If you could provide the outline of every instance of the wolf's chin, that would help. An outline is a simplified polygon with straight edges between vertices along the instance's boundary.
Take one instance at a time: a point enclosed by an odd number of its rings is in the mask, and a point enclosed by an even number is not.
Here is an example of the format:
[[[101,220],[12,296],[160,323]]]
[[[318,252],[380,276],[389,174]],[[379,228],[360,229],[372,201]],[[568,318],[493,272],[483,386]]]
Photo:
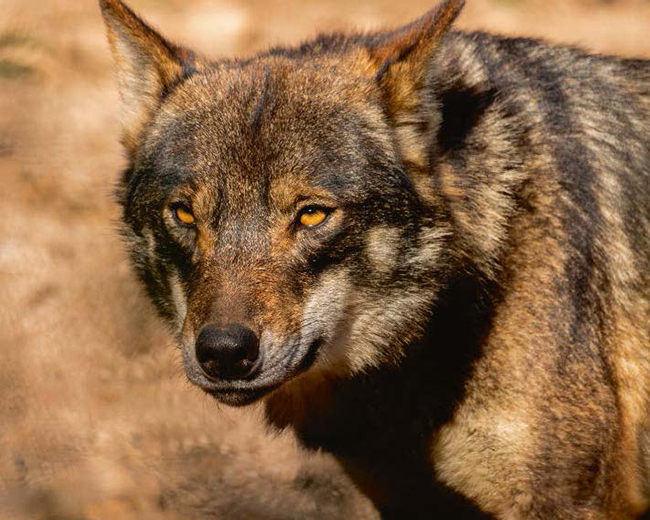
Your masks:
[[[215,399],[220,403],[228,406],[237,407],[243,407],[252,404],[266,396],[279,387],[277,386],[271,386],[258,389],[248,390],[244,390],[240,389],[228,391],[229,390],[221,391],[203,389],[206,393]]]

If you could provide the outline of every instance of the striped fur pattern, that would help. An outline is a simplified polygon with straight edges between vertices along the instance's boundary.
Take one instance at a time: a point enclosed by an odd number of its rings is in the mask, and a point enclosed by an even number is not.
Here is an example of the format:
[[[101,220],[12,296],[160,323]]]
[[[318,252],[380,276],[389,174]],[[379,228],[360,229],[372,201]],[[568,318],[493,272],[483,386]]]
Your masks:
[[[321,36],[296,48],[276,48],[247,59],[211,62],[164,40],[118,0],[100,0],[117,64],[125,116],[124,140],[131,159],[118,191],[123,211],[124,235],[136,268],[153,301],[182,346],[187,378],[225,404],[244,405],[263,398],[270,425],[293,428],[305,446],[331,451],[386,518],[637,519],[650,505],[650,62],[597,55],[537,41],[449,30],[464,2],[447,0],[410,26],[383,33]],[[206,323],[242,323],[258,334],[263,358],[261,371],[253,380],[211,381],[202,374],[193,349],[198,332]],[[306,203],[327,209],[327,220],[312,230],[297,225],[296,216]],[[191,227],[179,225],[173,213],[176,203],[191,211],[196,221]]]

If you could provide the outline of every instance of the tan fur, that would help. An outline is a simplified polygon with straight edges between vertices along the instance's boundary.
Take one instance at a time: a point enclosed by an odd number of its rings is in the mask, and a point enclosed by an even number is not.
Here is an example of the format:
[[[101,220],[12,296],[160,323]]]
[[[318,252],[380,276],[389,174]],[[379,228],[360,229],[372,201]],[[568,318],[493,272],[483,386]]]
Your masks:
[[[510,519],[632,519],[649,505],[650,450],[647,413],[650,399],[647,263],[646,215],[638,215],[648,159],[643,92],[647,64],[592,56],[523,39],[515,40],[449,31],[464,1],[447,0],[414,23],[387,33],[326,37],[296,49],[275,49],[246,60],[220,61],[197,72],[191,53],[167,43],[116,0],[102,1],[130,122],[124,130],[133,165],[125,179],[124,215],[135,259],[164,317],[182,325],[184,363],[190,380],[226,404],[244,405],[264,397],[270,424],[293,427],[306,446],[331,450],[387,518],[418,518],[432,514]],[[215,359],[205,360],[205,337],[243,328],[257,364],[250,372],[209,371],[244,343],[213,343]],[[190,208],[197,222],[189,228],[175,222],[173,208],[179,203]],[[315,209],[326,216],[318,226],[303,226],[300,216]],[[161,222],[153,219],[149,208],[162,208]]]

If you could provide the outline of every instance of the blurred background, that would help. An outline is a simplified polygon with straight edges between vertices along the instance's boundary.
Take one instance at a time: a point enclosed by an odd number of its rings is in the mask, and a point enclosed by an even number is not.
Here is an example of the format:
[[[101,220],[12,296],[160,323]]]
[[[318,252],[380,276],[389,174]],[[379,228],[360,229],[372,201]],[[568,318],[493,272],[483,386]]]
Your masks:
[[[234,410],[221,408],[185,381],[178,353],[136,285],[114,229],[118,212],[110,192],[125,162],[119,143],[118,99],[111,60],[97,4],[92,0],[0,0],[0,381],[0,520],[326,519],[375,519],[375,512],[327,455],[301,453],[290,433],[276,434],[265,431],[259,409]],[[272,45],[297,43],[318,31],[377,28],[405,23],[429,9],[437,0],[153,0],[131,0],[130,5],[168,36],[213,57],[250,54]],[[650,57],[650,0],[470,0],[458,26],[516,35],[536,36],[597,51],[635,57]]]

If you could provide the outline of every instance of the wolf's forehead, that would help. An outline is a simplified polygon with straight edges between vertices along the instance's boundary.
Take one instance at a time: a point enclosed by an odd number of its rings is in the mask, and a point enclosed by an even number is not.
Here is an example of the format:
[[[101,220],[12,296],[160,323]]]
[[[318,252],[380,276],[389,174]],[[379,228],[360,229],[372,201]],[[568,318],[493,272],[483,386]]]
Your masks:
[[[280,176],[285,180],[289,177],[303,178],[340,170],[362,162],[363,149],[376,133],[365,121],[370,117],[368,107],[356,107],[346,100],[344,107],[333,86],[329,91],[315,72],[295,74],[289,70],[281,71],[264,67],[249,71],[215,71],[192,78],[179,88],[164,105],[151,130],[151,147],[161,159],[170,158],[183,163],[182,168],[194,174],[227,177],[244,184]]]
[[[267,59],[244,66],[228,65],[219,66],[191,77],[180,86],[165,104],[165,111],[175,116],[185,118],[187,125],[211,131],[205,138],[217,137],[231,145],[251,144],[255,146],[276,149],[282,146],[307,143],[317,138],[333,134],[332,130],[346,125],[350,119],[347,115],[357,112],[367,113],[369,108],[364,95],[365,82],[359,82],[324,64],[301,65],[290,60],[279,60]]]
[[[322,142],[307,129],[298,128],[299,122],[291,129],[278,128],[273,132],[256,131],[235,118],[228,119],[224,114],[197,113],[193,108],[169,119],[154,131],[149,147],[151,157],[158,166],[157,171],[173,169],[188,180],[212,181],[229,185],[230,190],[247,189],[264,184],[269,185],[278,177],[283,179],[306,180],[321,172],[331,157],[321,146]]]

